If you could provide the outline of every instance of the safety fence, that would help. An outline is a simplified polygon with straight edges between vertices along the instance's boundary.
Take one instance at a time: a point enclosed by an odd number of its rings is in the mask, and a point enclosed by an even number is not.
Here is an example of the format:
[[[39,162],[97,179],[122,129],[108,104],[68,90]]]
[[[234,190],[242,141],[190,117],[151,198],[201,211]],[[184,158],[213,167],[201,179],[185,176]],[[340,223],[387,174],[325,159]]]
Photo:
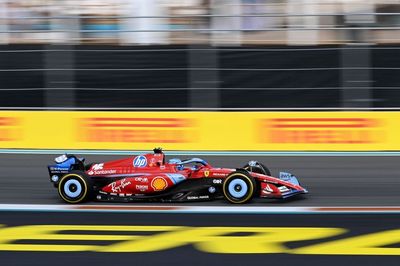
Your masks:
[[[225,47],[197,46],[74,46],[13,45],[0,47],[0,108],[54,108],[79,109],[94,108],[138,110],[142,109],[167,110],[181,110],[206,109],[218,110],[237,109],[314,109],[323,108],[338,109],[361,108],[400,108],[400,60],[400,48],[396,46],[375,45],[329,46],[305,46],[291,47],[287,46]]]

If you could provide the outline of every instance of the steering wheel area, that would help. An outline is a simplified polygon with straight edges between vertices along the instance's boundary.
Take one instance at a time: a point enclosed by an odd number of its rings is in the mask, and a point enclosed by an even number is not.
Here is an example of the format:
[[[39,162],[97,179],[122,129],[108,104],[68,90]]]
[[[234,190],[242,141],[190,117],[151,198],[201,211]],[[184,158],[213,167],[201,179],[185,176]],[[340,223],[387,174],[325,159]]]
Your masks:
[[[169,160],[169,163],[172,164],[176,164],[176,169],[180,171],[185,169],[185,165],[189,165],[191,164],[193,165],[189,168],[194,171],[195,171],[199,170],[204,167],[209,165],[205,160],[198,158],[191,158],[193,159],[189,159],[181,161],[180,159],[173,159]]]

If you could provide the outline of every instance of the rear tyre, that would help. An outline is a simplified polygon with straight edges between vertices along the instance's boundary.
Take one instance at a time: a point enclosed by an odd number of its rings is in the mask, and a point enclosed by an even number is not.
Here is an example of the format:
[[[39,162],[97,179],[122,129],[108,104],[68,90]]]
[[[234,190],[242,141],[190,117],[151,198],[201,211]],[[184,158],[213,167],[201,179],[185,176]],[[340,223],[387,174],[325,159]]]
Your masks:
[[[260,174],[271,176],[271,172],[270,169],[263,164],[259,162],[255,162],[257,163],[253,166],[250,166],[249,163],[242,168],[248,171]]]
[[[254,178],[250,175],[244,171],[235,171],[226,177],[223,183],[223,192],[224,196],[230,203],[237,204],[241,204],[249,202],[254,196],[256,189],[256,182]]]
[[[62,177],[59,183],[58,188],[58,192],[61,198],[66,202],[71,204],[75,204],[84,202],[88,200],[92,197],[93,193],[92,183],[90,179],[82,172],[78,171],[74,171]]]

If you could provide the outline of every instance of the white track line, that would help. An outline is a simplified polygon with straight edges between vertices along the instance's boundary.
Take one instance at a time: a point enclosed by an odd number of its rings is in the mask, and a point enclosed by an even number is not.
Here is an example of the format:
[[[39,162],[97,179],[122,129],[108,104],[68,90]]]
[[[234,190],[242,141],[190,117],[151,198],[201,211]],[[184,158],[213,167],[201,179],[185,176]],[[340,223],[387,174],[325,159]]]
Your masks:
[[[360,207],[356,206],[348,207],[342,207],[338,206],[334,207],[282,207],[246,206],[187,206],[165,205],[137,205],[133,204],[115,205],[51,205],[29,204],[0,204],[0,212],[9,211],[23,211],[46,212],[117,212],[140,213],[164,213],[168,214],[179,213],[195,213],[218,214],[325,214],[329,213],[342,214],[350,214],[354,213],[367,214],[400,214],[400,207],[394,206],[366,206]]]

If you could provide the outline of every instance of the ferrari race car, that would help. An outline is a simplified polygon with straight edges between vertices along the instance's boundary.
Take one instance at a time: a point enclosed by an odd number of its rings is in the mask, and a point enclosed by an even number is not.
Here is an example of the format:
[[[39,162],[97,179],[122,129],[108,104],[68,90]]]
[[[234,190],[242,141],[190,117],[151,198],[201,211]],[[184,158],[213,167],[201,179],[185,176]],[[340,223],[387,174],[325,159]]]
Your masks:
[[[203,159],[195,158],[183,160],[177,159],[171,159],[167,162],[164,154],[161,148],[156,148],[153,153],[129,157],[124,159],[100,163],[85,164],[83,158],[65,154],[55,158],[55,164],[49,165],[48,169],[51,181],[57,189],[61,199],[68,203],[79,203],[95,199],[99,201],[132,202],[144,201],[173,202],[182,202],[203,201],[224,198],[229,202],[237,204],[249,202],[254,197],[282,199],[309,192],[299,184],[296,177],[290,173],[280,172],[279,177],[272,177],[269,168],[256,161],[251,161],[241,168],[235,169],[213,167]]]

